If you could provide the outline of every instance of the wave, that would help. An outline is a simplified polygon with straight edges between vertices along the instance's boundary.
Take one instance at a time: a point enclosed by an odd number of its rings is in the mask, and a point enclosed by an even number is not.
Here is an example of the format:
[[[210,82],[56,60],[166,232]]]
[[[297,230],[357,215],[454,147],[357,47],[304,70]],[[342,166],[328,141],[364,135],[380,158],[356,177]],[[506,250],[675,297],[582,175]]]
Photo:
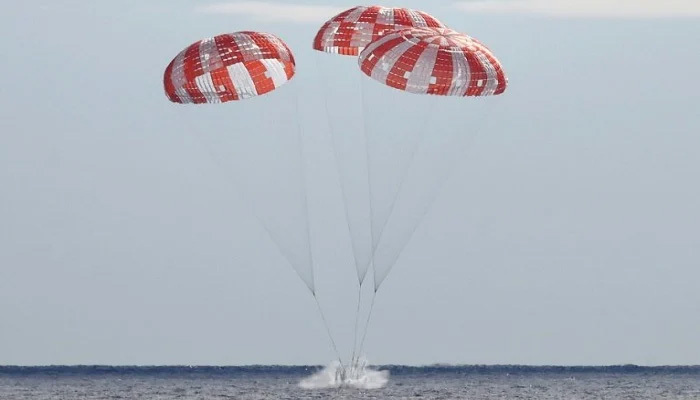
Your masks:
[[[352,388],[369,390],[382,388],[388,383],[389,377],[389,371],[385,370],[376,370],[369,367],[366,360],[360,360],[349,367],[343,367],[339,362],[335,361],[313,375],[302,380],[299,384],[300,387],[306,389],[323,389],[347,387]]]

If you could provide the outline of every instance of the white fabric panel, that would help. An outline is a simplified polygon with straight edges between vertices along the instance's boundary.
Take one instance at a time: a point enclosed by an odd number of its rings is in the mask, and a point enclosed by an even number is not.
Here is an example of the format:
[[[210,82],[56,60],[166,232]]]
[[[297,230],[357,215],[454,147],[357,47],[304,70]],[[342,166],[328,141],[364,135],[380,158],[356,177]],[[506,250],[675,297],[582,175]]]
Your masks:
[[[212,103],[216,104],[221,102],[214,84],[210,73],[206,73],[206,74],[196,77],[195,80],[196,85],[199,90],[206,99],[206,103]]]
[[[468,65],[465,58],[461,52],[452,52],[453,74],[453,80],[448,93],[451,96],[462,96],[466,94],[471,76]]]
[[[406,90],[413,93],[426,94],[429,88],[439,49],[435,46],[428,46],[420,56],[408,80]]]
[[[238,95],[242,99],[244,99],[256,96],[258,94],[249,72],[242,62],[227,67],[230,76]]]
[[[276,88],[280,87],[287,81],[287,77],[284,69],[284,65],[278,60],[272,59],[264,59],[260,61],[265,65],[268,72],[268,77],[272,79]]]
[[[186,79],[184,75],[184,65],[185,51],[181,51],[176,58],[173,64],[172,73],[172,82],[175,88],[176,94],[180,99],[184,103],[192,103],[193,101],[189,94],[184,88],[184,86],[186,83]]]
[[[484,96],[488,96],[493,95],[497,88],[498,84],[497,73],[495,68],[488,59],[481,51],[477,51],[476,54],[478,59],[479,59],[485,70],[487,75],[487,79],[485,83],[485,87],[481,95]]]

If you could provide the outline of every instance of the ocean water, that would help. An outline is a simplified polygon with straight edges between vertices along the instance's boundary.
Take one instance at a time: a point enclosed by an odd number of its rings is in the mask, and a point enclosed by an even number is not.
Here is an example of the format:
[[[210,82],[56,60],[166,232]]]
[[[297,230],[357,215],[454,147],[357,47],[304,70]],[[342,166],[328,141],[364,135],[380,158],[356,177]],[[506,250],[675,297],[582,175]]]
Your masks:
[[[419,399],[423,400],[444,399],[628,399],[700,399],[700,367],[669,367],[647,368],[631,366],[607,367],[524,367],[516,366],[412,367],[394,366],[378,367],[388,379],[383,387],[375,389],[348,387],[302,388],[300,383],[312,376],[318,377],[329,370],[319,367],[280,367],[270,366],[236,367],[0,367],[0,400],[85,399]]]

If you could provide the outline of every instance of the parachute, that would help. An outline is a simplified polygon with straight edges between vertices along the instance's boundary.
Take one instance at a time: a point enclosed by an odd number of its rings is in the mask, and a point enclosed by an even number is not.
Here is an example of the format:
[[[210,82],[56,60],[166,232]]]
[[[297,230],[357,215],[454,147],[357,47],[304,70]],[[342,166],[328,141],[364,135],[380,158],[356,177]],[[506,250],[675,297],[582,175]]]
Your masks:
[[[500,63],[490,50],[477,40],[448,28],[409,28],[389,33],[369,44],[359,56],[358,63],[363,73],[374,80],[392,88],[416,94],[425,94],[441,96],[465,96],[469,97],[499,95],[505,91],[508,81]],[[404,230],[411,233],[393,245],[389,244],[374,253],[375,288],[378,289],[393,267],[401,251],[417,226],[418,221]],[[428,200],[421,208],[428,206],[432,201]]]
[[[260,101],[250,100],[231,109],[223,106],[198,108],[194,113],[185,108],[173,117],[191,125],[187,131],[194,133],[214,160],[252,207],[254,215],[313,296],[334,350],[341,359],[316,293],[313,259],[311,250],[309,218],[302,132],[298,120],[298,93],[289,98],[289,92]],[[282,40],[269,33],[244,31],[220,35],[193,43],[178,54],[167,67],[164,74],[164,87],[167,98],[174,103],[187,104],[218,104],[259,97],[277,90],[294,77],[296,68],[293,54]],[[230,130],[222,130],[213,121],[235,120]],[[247,115],[270,115],[273,109],[274,118],[246,118]],[[259,130],[265,135],[249,135]],[[290,126],[297,127],[295,135]]]
[[[292,79],[295,73],[295,62],[293,54],[284,42],[273,34],[259,32],[244,31],[227,34],[223,34],[195,42],[180,52],[168,65],[164,74],[164,87],[166,95],[170,101],[183,104],[216,104],[256,97],[273,91]],[[310,291],[315,295],[315,283],[308,234],[308,215],[296,219],[297,223],[303,218],[307,232],[287,233],[281,227],[287,224],[289,218],[275,216],[271,206],[256,215]],[[298,186],[283,192],[302,192],[301,201],[297,199],[295,203],[300,203],[301,213],[306,213],[306,187]],[[290,161],[288,167],[301,167],[302,159]],[[223,162],[234,160],[227,153],[219,159]],[[269,181],[280,181],[285,180],[279,176]],[[225,150],[227,146],[214,145],[209,148],[220,147]],[[243,180],[239,175],[235,181]]]
[[[220,35],[193,43],[177,55],[167,67],[164,76],[164,85],[167,97],[173,102],[180,103],[211,104],[246,99],[273,91],[292,79],[295,73],[295,63],[293,55],[285,43],[273,34],[246,31]]]
[[[363,73],[375,80],[397,89],[418,94],[427,94],[447,96],[486,96],[503,94],[507,85],[507,79],[500,63],[487,47],[471,37],[447,28],[427,29],[412,28],[390,33],[371,43],[362,53],[359,58],[359,64]]]

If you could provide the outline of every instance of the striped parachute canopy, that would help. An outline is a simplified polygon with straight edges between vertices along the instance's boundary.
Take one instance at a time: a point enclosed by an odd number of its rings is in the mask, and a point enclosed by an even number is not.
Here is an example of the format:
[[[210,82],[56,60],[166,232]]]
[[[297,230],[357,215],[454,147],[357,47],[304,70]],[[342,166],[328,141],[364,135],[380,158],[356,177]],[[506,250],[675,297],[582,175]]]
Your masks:
[[[234,33],[221,35],[199,41],[191,45],[178,54],[167,67],[164,74],[164,86],[167,97],[174,103],[193,103],[197,104],[218,103],[244,99],[268,93],[278,88],[291,79],[295,73],[295,63],[293,55],[285,43],[277,37],[268,33],[243,31]]]
[[[482,96],[499,95],[505,91],[508,80],[499,61],[488,48],[475,39],[450,29],[442,28],[410,28],[387,34],[369,44],[359,57],[359,64],[363,72],[371,78],[391,87],[413,93],[447,96]]]
[[[326,22],[317,33],[313,43],[313,48],[319,51],[344,55],[356,56],[371,42],[389,32],[408,27],[446,27],[442,23],[432,16],[424,12],[405,8],[391,8],[379,6],[357,6],[341,13]]]

